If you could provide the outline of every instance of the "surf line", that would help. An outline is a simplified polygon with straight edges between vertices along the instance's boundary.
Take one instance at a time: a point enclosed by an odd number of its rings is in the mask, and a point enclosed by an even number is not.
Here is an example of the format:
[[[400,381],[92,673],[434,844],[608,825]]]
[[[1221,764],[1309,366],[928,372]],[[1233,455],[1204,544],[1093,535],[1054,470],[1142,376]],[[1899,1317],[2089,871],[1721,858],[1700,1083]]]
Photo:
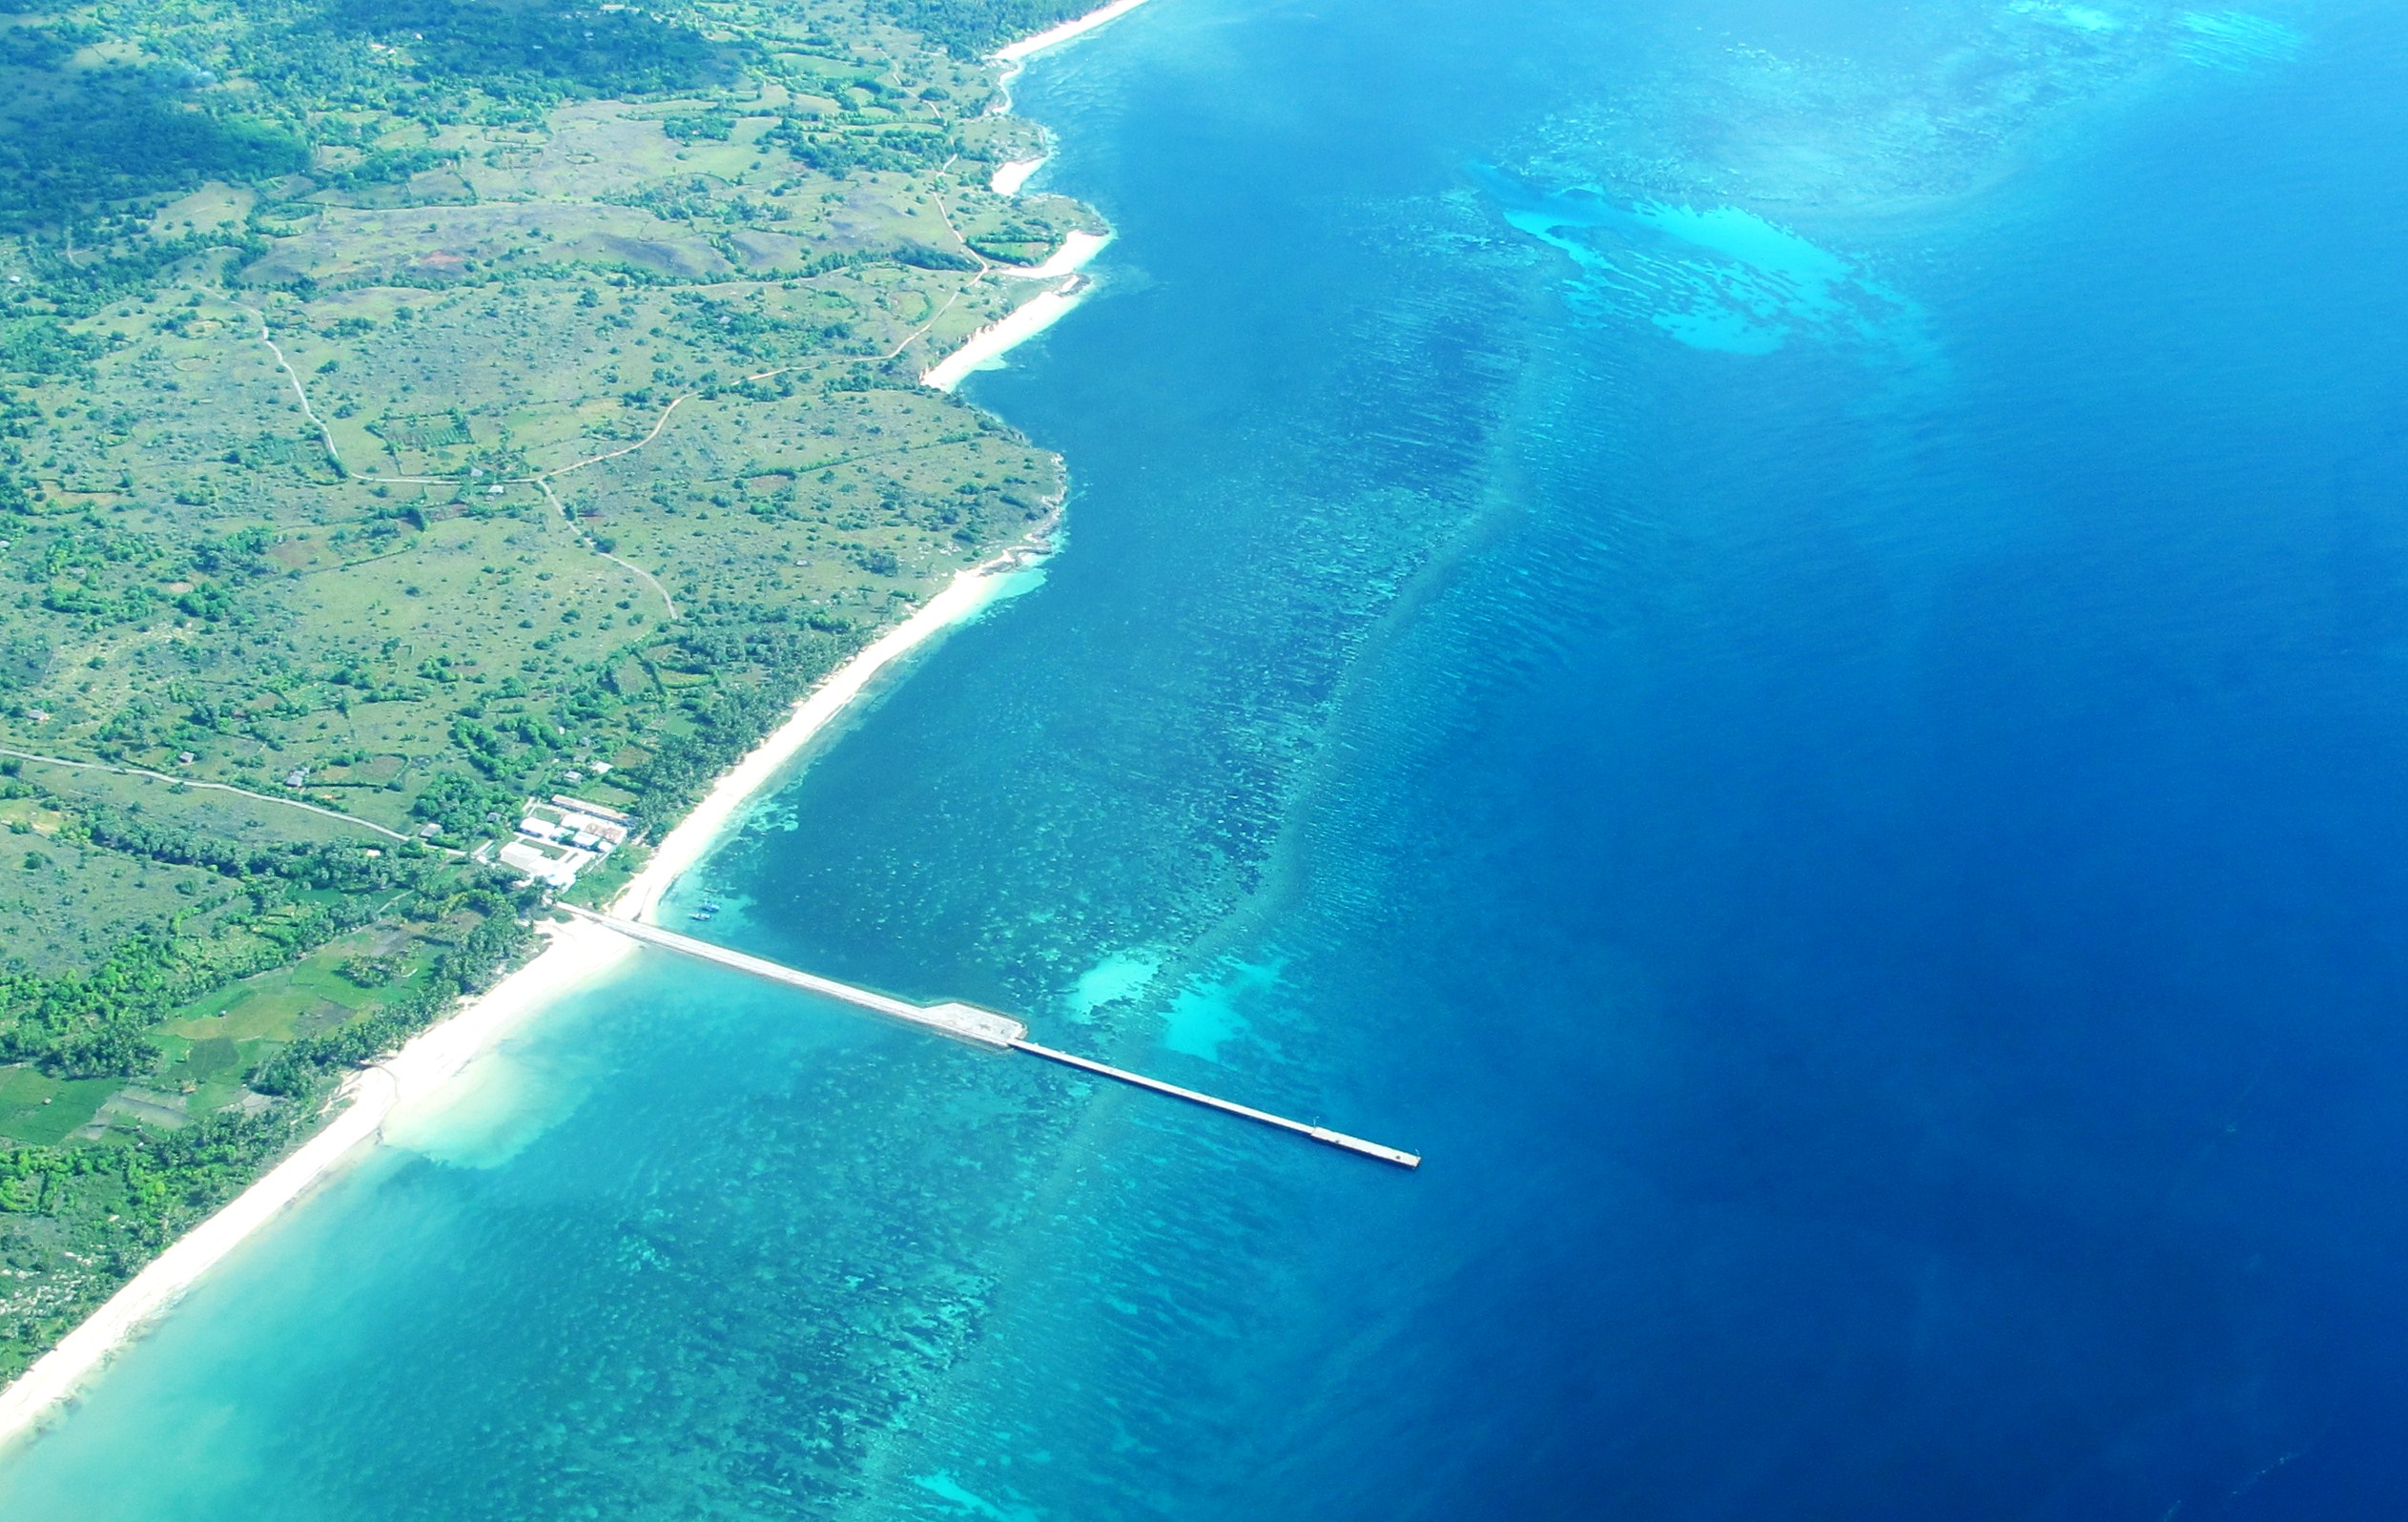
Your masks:
[[[1296,1134],[1326,1145],[1410,1170],[1419,1167],[1421,1156],[1316,1124],[1305,1122],[1027,1040],[1027,1025],[1012,1017],[957,1001],[922,1006],[642,922],[563,903],[555,906],[579,920],[608,929],[628,938],[815,994],[910,1025],[981,1047],[1017,1052]]]

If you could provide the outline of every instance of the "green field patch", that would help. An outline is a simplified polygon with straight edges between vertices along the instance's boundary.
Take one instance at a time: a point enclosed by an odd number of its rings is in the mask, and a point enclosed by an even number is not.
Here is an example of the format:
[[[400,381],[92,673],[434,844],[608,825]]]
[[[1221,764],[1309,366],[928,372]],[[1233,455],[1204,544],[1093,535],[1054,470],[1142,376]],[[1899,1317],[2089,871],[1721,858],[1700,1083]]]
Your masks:
[[[365,931],[332,942],[299,962],[251,977],[186,1006],[159,1027],[164,1034],[190,1043],[195,1053],[213,1043],[281,1042],[344,1022],[424,985],[428,954],[406,946],[379,954],[389,935]],[[345,965],[372,961],[381,962],[391,980],[366,985],[344,972]]]
[[[0,832],[0,925],[7,933],[0,954],[16,966],[47,975],[82,971],[100,964],[117,945],[146,928],[158,926],[225,896],[226,889],[216,875],[202,869],[153,861],[39,833]]]
[[[166,205],[154,215],[150,236],[160,239],[175,238],[192,231],[235,227],[242,221],[256,198],[256,192],[212,182]]]
[[[146,1127],[157,1130],[175,1130],[188,1123],[191,1118],[181,1093],[167,1093],[146,1085],[119,1087],[103,1100],[94,1119],[96,1123],[113,1124],[121,1127]]]
[[[349,788],[380,788],[403,774],[407,759],[398,754],[377,754],[350,764],[324,768],[312,775],[315,786]]]
[[[238,1075],[243,1063],[241,1044],[227,1036],[196,1039],[164,1036],[159,1042],[165,1059],[159,1074],[160,1080],[172,1088],[184,1081],[196,1082],[218,1080]]]
[[[0,827],[14,834],[54,835],[66,821],[66,815],[46,800],[36,797],[0,799]]]
[[[180,1017],[163,1023],[160,1030],[194,1041],[227,1039],[239,1042],[264,1039],[281,1041],[292,1039],[304,1014],[315,1010],[319,1001],[313,994],[292,988],[279,972],[264,975],[219,991],[189,1007]]]
[[[158,1042],[166,1059],[151,1086],[185,1096],[184,1113],[193,1116],[205,1115],[235,1101],[243,1090],[242,1080],[272,1046],[263,1039],[239,1041],[225,1036],[196,1040],[163,1036]]]
[[[589,778],[573,788],[573,795],[581,799],[622,811],[628,811],[641,802],[640,795],[600,778]]]
[[[440,413],[405,414],[386,417],[368,426],[377,436],[406,447],[424,449],[466,445],[474,442],[473,430],[466,417],[456,409]]]
[[[160,1026],[163,1031],[196,1041],[227,1040],[290,1039],[309,1017],[323,1022],[330,1013],[347,1010],[346,1004],[323,998],[323,981],[295,977],[298,969],[278,969],[219,991]]]
[[[0,1067],[0,1137],[22,1145],[56,1145],[92,1120],[103,1101],[119,1086],[121,1080],[107,1078],[64,1080],[49,1077],[29,1066]]]

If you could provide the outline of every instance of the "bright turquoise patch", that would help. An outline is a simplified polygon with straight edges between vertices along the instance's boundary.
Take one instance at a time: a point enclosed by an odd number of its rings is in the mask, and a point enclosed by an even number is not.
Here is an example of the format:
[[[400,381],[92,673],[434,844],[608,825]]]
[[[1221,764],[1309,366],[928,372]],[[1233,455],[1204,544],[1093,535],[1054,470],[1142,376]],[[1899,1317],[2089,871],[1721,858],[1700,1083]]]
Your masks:
[[[1613,317],[1642,319],[1691,348],[1744,355],[1768,355],[1799,336],[1873,343],[1894,356],[1927,348],[1921,313],[1907,298],[1866,276],[1850,262],[1791,231],[1738,207],[1697,208],[1661,202],[1619,208],[1594,186],[1538,195],[1496,174],[1482,176],[1506,203],[1509,224],[1570,257],[1581,273],[1570,285],[1574,306]]]
[[[1160,956],[1141,952],[1125,952],[1107,957],[1078,978],[1065,1001],[1072,1018],[1082,1021],[1090,1019],[1098,1009],[1137,995],[1153,979],[1162,965]]]
[[[1250,1026],[1238,1006],[1277,986],[1286,962],[1282,959],[1256,965],[1232,959],[1223,962],[1220,976],[1209,981],[1200,981],[1180,992],[1165,1014],[1163,1044],[1170,1051],[1216,1061],[1220,1046],[1245,1033]]]
[[[1039,1522],[1037,1513],[1021,1508],[1006,1508],[988,1501],[966,1489],[948,1472],[940,1471],[931,1474],[914,1476],[914,1484],[957,1508],[965,1514],[991,1519],[995,1522]]]

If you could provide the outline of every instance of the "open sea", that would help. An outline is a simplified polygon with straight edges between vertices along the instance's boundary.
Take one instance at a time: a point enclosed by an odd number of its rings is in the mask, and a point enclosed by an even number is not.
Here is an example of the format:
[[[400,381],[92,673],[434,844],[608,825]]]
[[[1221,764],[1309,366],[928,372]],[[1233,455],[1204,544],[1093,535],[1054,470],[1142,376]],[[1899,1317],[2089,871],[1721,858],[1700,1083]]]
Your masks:
[[[1070,463],[1068,545],[1030,586],[935,649],[689,879],[666,916],[720,899],[712,936],[839,977],[1024,1013],[1037,1039],[1428,1154],[1413,1175],[1019,1058],[990,1057],[652,953],[541,1018],[462,1091],[237,1255],[0,1477],[8,1522],[467,1522],[691,1519],[2342,1519],[2408,1517],[2408,15],[2381,0],[1158,0],[1025,74],[1019,103],[1060,137],[1037,185],[1090,198],[1119,228],[1090,303],[967,390]]]

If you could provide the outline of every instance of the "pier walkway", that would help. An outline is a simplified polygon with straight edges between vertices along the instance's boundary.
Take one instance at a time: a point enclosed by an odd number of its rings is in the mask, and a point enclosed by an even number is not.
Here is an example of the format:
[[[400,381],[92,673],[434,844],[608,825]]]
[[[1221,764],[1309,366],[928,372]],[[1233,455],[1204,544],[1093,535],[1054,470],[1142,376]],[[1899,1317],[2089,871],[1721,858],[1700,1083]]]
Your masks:
[[[1318,1142],[1408,1169],[1419,1167],[1419,1156],[1324,1127],[1296,1121],[1029,1041],[1025,1023],[1007,1016],[961,1002],[922,1005],[801,971],[655,926],[565,904],[556,906],[573,916],[641,942],[831,998],[925,1030],[993,1050],[1018,1052],[1303,1136]]]

